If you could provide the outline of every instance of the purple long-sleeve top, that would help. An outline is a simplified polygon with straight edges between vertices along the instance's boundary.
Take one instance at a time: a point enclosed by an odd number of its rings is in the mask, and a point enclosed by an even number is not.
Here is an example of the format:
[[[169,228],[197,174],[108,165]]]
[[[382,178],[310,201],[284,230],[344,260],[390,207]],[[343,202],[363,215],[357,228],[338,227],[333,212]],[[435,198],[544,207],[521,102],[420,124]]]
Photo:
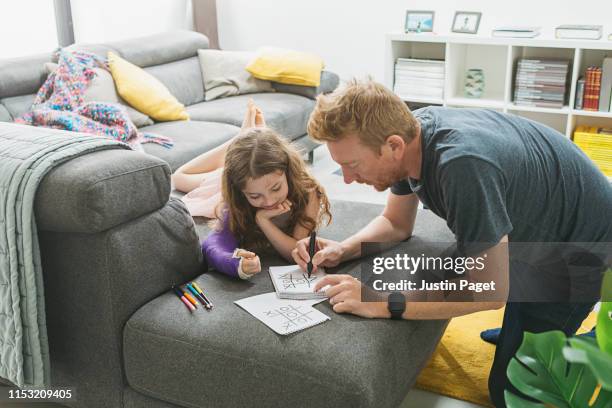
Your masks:
[[[223,217],[221,231],[214,230],[201,244],[202,251],[210,266],[211,265],[218,271],[231,277],[239,278],[238,270],[240,258],[233,258],[234,249],[238,248],[238,240],[232,233],[229,227],[229,222],[227,212]]]

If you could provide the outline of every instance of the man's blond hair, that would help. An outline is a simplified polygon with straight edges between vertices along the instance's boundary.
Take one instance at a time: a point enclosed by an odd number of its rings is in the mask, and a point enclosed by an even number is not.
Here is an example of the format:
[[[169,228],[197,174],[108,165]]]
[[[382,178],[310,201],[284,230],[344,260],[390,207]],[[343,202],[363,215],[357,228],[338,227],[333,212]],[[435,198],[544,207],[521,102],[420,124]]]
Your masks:
[[[308,133],[314,139],[321,142],[336,141],[350,134],[354,134],[360,139],[361,143],[379,152],[388,137],[392,135],[399,135],[408,143],[415,137],[417,122],[407,106],[400,98],[381,84],[369,78],[364,80],[353,79],[330,94],[319,96],[308,123]]]

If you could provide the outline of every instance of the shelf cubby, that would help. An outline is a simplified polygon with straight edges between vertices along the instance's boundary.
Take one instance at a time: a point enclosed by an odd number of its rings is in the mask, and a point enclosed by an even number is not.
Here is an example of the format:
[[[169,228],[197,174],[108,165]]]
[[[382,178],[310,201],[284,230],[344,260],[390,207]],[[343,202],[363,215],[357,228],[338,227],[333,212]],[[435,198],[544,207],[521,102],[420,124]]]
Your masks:
[[[447,64],[447,85],[446,94],[448,95],[449,103],[469,106],[482,107],[493,105],[503,106],[505,91],[504,87],[506,64],[507,46],[472,44],[460,44],[450,43]],[[484,76],[484,91],[481,98],[467,98],[464,94],[465,79],[467,71],[475,68],[482,69]]]
[[[570,124],[571,132],[570,136],[572,136],[576,126],[582,125],[600,127],[605,127],[612,128],[612,116],[608,117],[597,117],[589,115],[573,114],[571,117]]]
[[[590,49],[579,49],[578,54],[580,55],[577,57],[579,69],[578,71],[579,77],[584,76],[586,69],[590,66],[602,66],[603,59],[608,57],[612,57],[612,50]]]

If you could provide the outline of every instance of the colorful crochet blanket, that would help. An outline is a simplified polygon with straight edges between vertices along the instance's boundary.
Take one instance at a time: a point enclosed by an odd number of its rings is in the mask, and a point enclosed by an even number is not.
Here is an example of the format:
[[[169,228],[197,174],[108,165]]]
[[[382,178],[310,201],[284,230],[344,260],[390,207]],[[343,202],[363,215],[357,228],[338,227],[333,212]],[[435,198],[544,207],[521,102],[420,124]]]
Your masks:
[[[82,52],[71,52],[60,50],[58,54],[58,68],[50,74],[38,92],[36,96],[30,111],[15,120],[16,123],[53,128],[102,136],[126,143],[134,148],[138,148],[141,143],[153,142],[169,148],[173,145],[171,139],[160,135],[140,132],[137,127],[133,124],[124,108],[118,104],[99,102],[84,102],[83,96],[95,74],[94,68],[98,67],[108,70],[107,62],[102,58],[93,54]]]

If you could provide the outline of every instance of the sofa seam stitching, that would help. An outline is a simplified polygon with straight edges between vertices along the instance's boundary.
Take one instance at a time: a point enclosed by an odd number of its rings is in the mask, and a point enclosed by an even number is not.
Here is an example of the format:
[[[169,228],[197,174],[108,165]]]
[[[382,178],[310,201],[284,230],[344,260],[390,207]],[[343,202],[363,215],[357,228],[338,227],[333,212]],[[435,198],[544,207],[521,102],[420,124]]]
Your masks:
[[[94,182],[89,186],[88,191],[90,190],[98,184],[104,182],[123,176],[152,169],[155,169],[160,167],[164,167],[167,165],[164,163],[159,163],[161,164],[150,165],[152,166],[145,167],[138,169],[131,170],[116,174],[103,178],[99,179]]]
[[[122,379],[128,380],[127,378],[124,361],[123,346],[123,341],[119,341],[119,346],[122,350],[118,350],[117,349],[120,361],[119,364],[119,369],[121,373]],[[104,259],[105,267],[104,269],[108,271],[110,263],[108,261],[110,233],[109,234],[108,229],[105,233],[106,237],[105,238],[105,255]],[[115,312],[114,302],[110,302],[110,323],[112,327],[116,317],[116,310]],[[120,396],[121,406],[124,407],[125,406],[124,401],[124,387],[121,387]],[[108,288],[111,289],[110,274],[106,274],[106,283]],[[123,337],[121,335],[121,340]]]

